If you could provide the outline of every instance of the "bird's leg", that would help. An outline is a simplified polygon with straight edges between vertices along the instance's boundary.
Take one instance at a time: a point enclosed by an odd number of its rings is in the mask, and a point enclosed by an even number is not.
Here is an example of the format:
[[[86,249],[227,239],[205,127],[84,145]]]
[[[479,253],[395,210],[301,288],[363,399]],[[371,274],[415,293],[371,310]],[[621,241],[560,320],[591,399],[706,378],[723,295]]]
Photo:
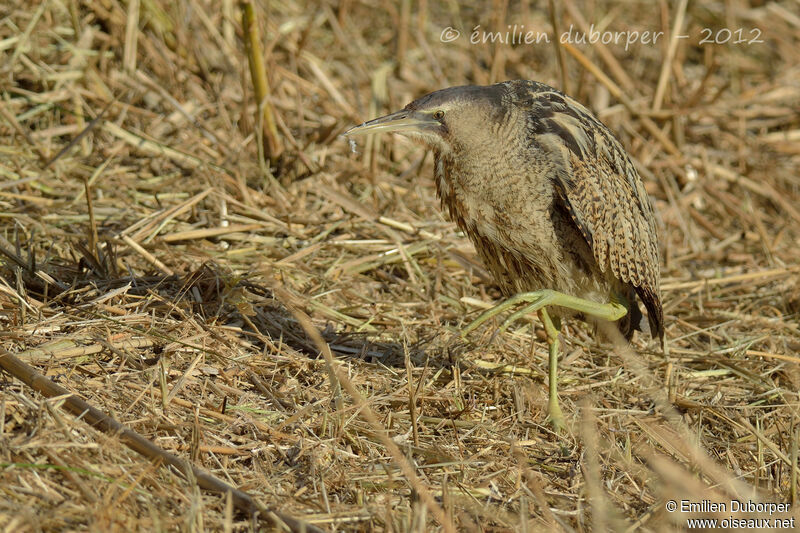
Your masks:
[[[549,390],[548,417],[553,428],[557,431],[564,426],[564,418],[558,402],[557,389],[557,368],[559,348],[560,322],[557,317],[552,319],[546,309],[547,306],[559,306],[571,309],[596,318],[613,322],[625,316],[627,312],[625,306],[617,302],[612,302],[604,304],[572,296],[548,289],[518,294],[485,311],[463,330],[462,334],[465,335],[476,328],[488,319],[509,309],[520,303],[527,303],[522,308],[514,312],[504,321],[499,330],[503,330],[516,320],[535,310],[544,326],[549,350]]]
[[[544,289],[537,291],[522,293],[513,296],[501,303],[485,311],[462,331],[463,336],[467,334],[489,319],[523,302],[528,304],[510,315],[503,323],[500,328],[501,332],[516,320],[529,313],[540,310],[547,306],[558,306],[568,308],[596,318],[613,322],[620,319],[628,313],[626,307],[618,302],[600,303],[569,295],[549,289]]]
[[[564,418],[561,410],[559,404],[557,392],[557,370],[559,346],[560,324],[560,320],[556,317],[555,322],[550,316],[546,309],[545,308],[538,310],[538,315],[544,326],[548,344],[549,354],[548,383],[549,388],[548,417],[551,425],[556,432],[560,431],[564,424]]]

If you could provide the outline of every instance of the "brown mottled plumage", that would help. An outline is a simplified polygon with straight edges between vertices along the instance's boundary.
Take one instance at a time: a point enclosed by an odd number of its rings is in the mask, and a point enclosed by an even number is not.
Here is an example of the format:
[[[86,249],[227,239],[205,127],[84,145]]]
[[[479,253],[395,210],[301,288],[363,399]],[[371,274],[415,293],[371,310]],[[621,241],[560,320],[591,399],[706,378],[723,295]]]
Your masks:
[[[437,91],[416,100],[397,113],[368,122],[354,129],[396,131],[423,142],[434,150],[436,187],[444,208],[469,238],[506,295],[548,288],[599,303],[617,301],[626,307],[628,314],[616,324],[628,339],[642,318],[635,296],[645,304],[652,336],[663,340],[663,320],[659,289],[659,266],[656,227],[652,208],[635,167],[614,135],[581,104],[551,87],[538,82],[519,80],[487,86],[460,86]],[[572,314],[568,309],[558,308],[555,314]]]

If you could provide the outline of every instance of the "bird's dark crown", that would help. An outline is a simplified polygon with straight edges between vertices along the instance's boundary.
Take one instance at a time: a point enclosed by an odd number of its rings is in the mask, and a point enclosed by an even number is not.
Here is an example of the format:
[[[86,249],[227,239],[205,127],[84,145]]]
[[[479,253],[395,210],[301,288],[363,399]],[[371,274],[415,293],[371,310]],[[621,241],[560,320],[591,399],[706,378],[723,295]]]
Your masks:
[[[413,101],[406,106],[406,110],[419,110],[435,108],[459,103],[466,104],[479,104],[489,105],[497,108],[501,108],[507,93],[507,88],[502,84],[493,84],[495,85],[483,86],[468,85],[452,87],[436,91],[428,94]]]

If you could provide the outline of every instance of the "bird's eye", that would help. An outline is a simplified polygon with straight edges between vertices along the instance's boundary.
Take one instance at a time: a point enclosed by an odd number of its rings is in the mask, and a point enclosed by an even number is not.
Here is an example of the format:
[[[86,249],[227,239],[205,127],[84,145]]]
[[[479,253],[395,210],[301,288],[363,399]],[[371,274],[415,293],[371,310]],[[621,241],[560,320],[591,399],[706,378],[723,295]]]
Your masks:
[[[444,116],[444,111],[442,110],[438,110],[433,113],[433,118],[437,120],[441,120]]]

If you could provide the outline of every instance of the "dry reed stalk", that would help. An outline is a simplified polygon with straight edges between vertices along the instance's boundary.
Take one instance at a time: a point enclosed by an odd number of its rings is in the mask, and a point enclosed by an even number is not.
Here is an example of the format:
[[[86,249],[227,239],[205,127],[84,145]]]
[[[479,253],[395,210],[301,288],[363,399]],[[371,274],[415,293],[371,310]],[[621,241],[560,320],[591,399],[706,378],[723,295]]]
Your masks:
[[[54,383],[13,355],[4,350],[0,352],[0,367],[11,375],[21,380],[33,389],[47,397],[63,397],[63,407],[93,427],[117,438],[128,447],[155,462],[170,465],[183,475],[195,481],[203,489],[215,492],[227,493],[232,497],[234,506],[248,515],[266,520],[275,527],[288,527],[295,532],[322,532],[318,528],[272,509],[266,508],[246,493],[231,486],[201,469],[165,451],[135,432],[129,429],[63,388]]]
[[[273,111],[269,84],[266,73],[261,45],[261,40],[258,20],[252,0],[240,0],[239,5],[242,15],[242,22],[246,55],[248,60],[255,98],[259,112],[257,123],[262,125],[262,130],[266,144],[268,158],[274,161],[279,157],[282,150]]]

